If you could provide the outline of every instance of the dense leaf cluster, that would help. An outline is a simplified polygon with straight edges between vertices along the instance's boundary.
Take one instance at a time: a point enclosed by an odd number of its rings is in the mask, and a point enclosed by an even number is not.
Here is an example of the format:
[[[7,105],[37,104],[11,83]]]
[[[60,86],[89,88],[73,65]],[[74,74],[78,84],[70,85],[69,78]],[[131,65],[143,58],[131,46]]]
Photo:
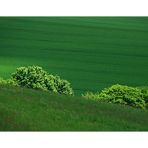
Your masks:
[[[29,66],[27,67],[23,67],[17,68],[16,72],[13,73],[11,79],[3,80],[5,79],[0,78],[0,84],[3,85],[9,85],[25,87],[35,89],[39,89],[56,93],[67,95],[73,95],[73,90],[70,85],[70,83],[66,80],[62,79],[57,75],[54,76],[54,75],[49,74],[45,71],[44,71],[42,67],[36,66]]]
[[[42,67],[36,66],[30,66],[26,67],[23,67],[17,68],[16,72],[12,74],[12,77],[14,81],[18,83],[19,86],[24,86],[29,88],[45,90],[48,90],[52,92],[68,95],[73,95],[73,91],[71,87],[70,88],[70,83],[66,80],[61,79],[60,77],[56,75],[56,76],[49,74],[45,71],[44,71]]]
[[[0,84],[3,85],[9,85],[18,86],[17,82],[16,82],[12,79],[6,79],[6,80],[2,78],[0,78]]]
[[[148,95],[148,93],[144,92],[144,89],[142,92],[142,89],[133,87],[125,86],[126,85],[122,85],[116,84],[118,85],[114,85],[108,88],[103,89],[100,93],[98,92],[96,93],[88,92],[84,94],[83,93],[83,97],[96,100],[99,101],[104,101],[112,103],[116,103],[120,104],[129,105],[138,108],[146,108],[146,102],[145,100]]]

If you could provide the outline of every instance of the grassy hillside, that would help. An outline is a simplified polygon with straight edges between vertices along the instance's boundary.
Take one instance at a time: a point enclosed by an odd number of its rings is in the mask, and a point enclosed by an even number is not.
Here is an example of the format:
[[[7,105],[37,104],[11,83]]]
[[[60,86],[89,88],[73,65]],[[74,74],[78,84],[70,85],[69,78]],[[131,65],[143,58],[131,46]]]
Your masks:
[[[3,131],[64,131],[123,131],[148,131],[148,112],[141,110],[136,109],[125,106],[115,105],[113,104],[97,103],[90,100],[85,100],[84,98],[70,97],[61,96],[50,94],[47,92],[40,91],[22,88],[18,88],[14,87],[0,85],[0,130]]]
[[[87,90],[95,91],[116,83],[124,84],[132,86],[147,85],[148,79],[148,17],[130,17],[126,18],[120,17],[51,17],[0,17],[0,76],[9,77],[11,72],[13,72],[18,66],[38,65],[43,67],[48,71],[54,74],[58,74],[71,82],[76,94],[79,94]]]

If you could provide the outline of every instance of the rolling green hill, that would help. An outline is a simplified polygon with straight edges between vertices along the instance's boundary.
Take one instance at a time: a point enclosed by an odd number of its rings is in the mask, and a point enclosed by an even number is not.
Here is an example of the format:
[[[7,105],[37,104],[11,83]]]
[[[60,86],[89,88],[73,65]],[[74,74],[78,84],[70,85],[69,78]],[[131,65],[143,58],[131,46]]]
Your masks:
[[[131,108],[131,107],[112,104],[102,103],[98,103],[94,101],[78,97],[66,97],[64,96],[51,94],[47,92],[28,89],[16,87],[4,86],[0,85],[0,131],[148,131],[148,112],[143,110]]]
[[[148,17],[0,17],[0,76],[5,78],[9,77],[11,72],[15,71],[16,68],[20,66],[37,65],[44,67],[49,73],[57,74],[71,82],[76,94],[79,94],[88,90],[95,91],[116,83],[125,84],[131,86],[136,86],[147,85],[148,79]]]

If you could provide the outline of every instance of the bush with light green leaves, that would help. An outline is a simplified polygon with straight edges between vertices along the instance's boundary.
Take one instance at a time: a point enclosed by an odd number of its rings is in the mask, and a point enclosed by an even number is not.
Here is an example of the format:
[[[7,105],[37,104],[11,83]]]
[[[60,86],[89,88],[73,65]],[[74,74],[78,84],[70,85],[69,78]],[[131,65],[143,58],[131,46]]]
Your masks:
[[[30,66],[26,67],[23,67],[17,68],[16,72],[12,74],[12,79],[16,82],[17,82],[19,86],[25,87],[29,88],[38,89],[44,90],[52,92],[57,93],[68,95],[73,95],[73,91],[71,87],[69,82],[66,80],[61,79],[60,77],[56,75],[56,76],[49,74],[41,67],[37,66]]]
[[[148,107],[148,86],[141,86],[143,87],[137,87],[142,90],[140,91],[144,94],[143,95],[146,105],[147,109]]]
[[[103,89],[100,93],[98,92],[96,93],[88,92],[82,95],[82,96],[86,98],[95,100],[100,101],[105,101],[105,102],[121,104],[126,105],[133,106],[133,107],[145,109],[146,107],[146,105],[143,92],[142,93],[141,89],[133,87],[125,86],[126,85],[122,85],[116,84],[118,85],[114,85],[108,88]]]
[[[0,78],[0,85],[9,85],[18,86],[17,82],[13,81],[15,80],[10,79],[6,79],[6,80],[2,78]]]
[[[48,75],[45,79],[45,83],[47,90],[52,91],[56,93],[68,95],[72,95],[74,94],[73,90],[70,85],[70,82],[66,81],[68,80],[61,79],[58,75],[52,76],[54,75]]]

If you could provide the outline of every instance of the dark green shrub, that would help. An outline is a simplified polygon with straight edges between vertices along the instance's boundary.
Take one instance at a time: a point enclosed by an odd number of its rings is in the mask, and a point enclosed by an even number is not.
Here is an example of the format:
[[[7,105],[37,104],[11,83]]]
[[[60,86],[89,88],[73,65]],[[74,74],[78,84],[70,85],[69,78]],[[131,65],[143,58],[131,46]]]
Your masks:
[[[23,67],[17,68],[16,72],[12,74],[12,76],[13,80],[17,82],[19,86],[24,86],[29,88],[45,90],[48,90],[52,92],[68,95],[72,95],[73,93],[73,91],[71,87],[70,88],[70,84],[67,80],[63,80],[58,76],[49,75],[47,72],[42,69],[42,67],[36,66],[29,66],[27,67]]]
[[[117,85],[119,84],[115,85],[114,85],[101,91],[101,93],[87,93],[82,96],[84,97],[97,100],[100,101],[104,101],[112,103],[117,103],[121,104],[128,105],[139,108],[143,108],[143,110],[146,106],[144,99],[143,93],[142,93],[140,89],[132,87],[121,85]]]

